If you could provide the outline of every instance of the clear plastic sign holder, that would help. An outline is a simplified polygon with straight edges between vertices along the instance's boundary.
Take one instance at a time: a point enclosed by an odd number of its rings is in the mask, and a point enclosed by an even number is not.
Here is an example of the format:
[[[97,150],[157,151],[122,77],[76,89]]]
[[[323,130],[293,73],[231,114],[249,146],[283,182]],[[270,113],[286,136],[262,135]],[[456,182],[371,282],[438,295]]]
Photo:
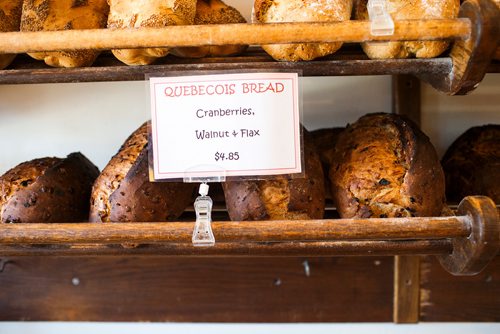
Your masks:
[[[225,182],[226,178],[226,171],[218,166],[207,166],[201,165],[189,169],[185,173],[184,182],[191,183],[201,183],[199,189],[199,194],[194,203],[196,218],[195,224],[192,236],[192,244],[196,247],[211,247],[215,245],[215,238],[211,226],[212,218],[211,218],[213,202],[210,196],[208,196],[209,190],[208,182]],[[208,167],[212,170],[217,170],[216,175],[208,177],[194,177],[190,176],[190,172],[206,169]]]
[[[387,10],[387,5],[386,0],[369,0],[367,5],[369,17],[371,22],[371,34],[374,36],[388,36],[394,34],[394,22],[391,17]]]

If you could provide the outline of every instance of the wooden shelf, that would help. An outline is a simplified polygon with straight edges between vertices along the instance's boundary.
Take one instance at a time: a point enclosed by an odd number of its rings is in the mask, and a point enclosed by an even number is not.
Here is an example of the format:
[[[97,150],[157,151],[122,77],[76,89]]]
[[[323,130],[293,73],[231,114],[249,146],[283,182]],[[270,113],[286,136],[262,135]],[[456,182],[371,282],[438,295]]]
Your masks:
[[[185,59],[169,56],[152,65],[144,66],[126,66],[115,58],[108,52],[101,55],[92,67],[80,68],[52,68],[25,55],[19,55],[11,66],[0,72],[0,84],[64,83],[73,82],[130,81],[144,80],[146,74],[151,73],[184,72],[199,72],[209,70],[223,71],[228,70],[278,70],[301,71],[304,76],[342,76],[365,75],[385,75],[406,74],[419,75],[424,74],[445,76],[452,69],[452,60],[448,57],[444,57],[429,59],[409,59],[371,60],[364,54],[359,46],[352,45],[343,48],[341,52],[318,60],[306,62],[276,62],[260,48],[256,47],[250,49],[241,56],[218,58]]]

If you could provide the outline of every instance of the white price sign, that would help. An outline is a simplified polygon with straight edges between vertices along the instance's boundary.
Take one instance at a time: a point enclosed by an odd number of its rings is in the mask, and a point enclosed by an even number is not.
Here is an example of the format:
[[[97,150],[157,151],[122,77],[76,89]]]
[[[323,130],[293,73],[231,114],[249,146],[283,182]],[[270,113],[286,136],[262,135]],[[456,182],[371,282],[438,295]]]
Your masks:
[[[301,173],[299,100],[298,91],[298,75],[294,73],[243,73],[232,74],[174,77],[156,77],[150,78],[152,120],[152,133],[155,179],[164,179],[194,177],[200,178],[218,176],[223,171],[225,176],[252,176]]]

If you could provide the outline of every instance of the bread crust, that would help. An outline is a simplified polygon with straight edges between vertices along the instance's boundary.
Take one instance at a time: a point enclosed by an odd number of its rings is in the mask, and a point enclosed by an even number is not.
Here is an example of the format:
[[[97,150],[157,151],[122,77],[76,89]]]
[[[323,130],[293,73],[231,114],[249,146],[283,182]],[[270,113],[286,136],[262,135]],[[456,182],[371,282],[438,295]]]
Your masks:
[[[285,1],[265,0],[254,0],[254,21],[261,23],[294,22],[332,22],[349,20],[351,15],[353,0],[312,0],[308,1],[296,0]],[[336,43],[307,43],[293,44],[263,45],[262,48],[276,60],[285,61],[292,61],[311,60],[331,54],[335,52],[343,45],[340,41]]]
[[[163,27],[171,25],[184,25],[193,24],[196,12],[196,0],[138,0],[134,1],[124,0],[108,0],[110,7],[110,12],[107,24],[108,28],[113,29],[128,28],[151,27]],[[116,58],[128,65],[148,65],[160,58],[169,54],[169,48],[145,48],[143,49],[127,49],[111,50]]]
[[[23,5],[21,21],[21,31],[47,31],[60,30],[83,29],[92,29],[105,28],[109,9],[106,0],[24,0]],[[28,54],[35,59],[40,60],[44,60],[47,65],[55,67],[78,67],[91,66],[99,54],[99,51],[91,50],[83,50],[79,51],[47,52],[33,52]]]
[[[362,117],[340,134],[335,150],[335,159],[329,174],[333,199],[341,218],[433,216],[439,215],[445,202],[444,191],[444,175],[434,148],[427,137],[410,121],[400,116],[392,114],[371,114]]]
[[[226,5],[222,0],[198,0],[196,7],[196,15],[194,21],[194,25],[216,24],[246,23],[245,19],[238,10],[233,7]],[[210,46],[192,47],[176,48],[172,50],[172,54],[182,57],[197,58],[208,56],[216,57],[234,55],[239,54],[245,51],[248,45],[223,45],[219,46]]]
[[[23,0],[0,0],[0,32],[4,32],[19,31],[20,28],[20,24]],[[15,59],[15,54],[0,54],[0,70],[5,68]]]
[[[256,181],[232,181],[223,183],[227,209],[231,220],[239,221],[250,220],[289,220],[312,219],[322,219],[324,214],[325,200],[324,177],[320,160],[312,142],[309,137],[305,144],[305,152],[304,156],[305,166],[305,178],[291,178],[287,176],[276,176],[269,179]]]
[[[72,153],[66,159],[51,158],[36,159],[19,165],[9,171],[0,178],[0,222],[5,223],[45,223],[78,222],[86,221],[88,217],[88,205],[92,185],[99,173],[98,169],[84,156],[80,153]]]
[[[449,45],[449,41],[428,41],[424,42],[416,41],[409,41],[401,42],[371,42],[361,43],[363,49],[369,58],[376,59],[407,58],[411,57],[422,58],[428,58],[437,57],[447,49]],[[460,4],[460,0],[437,0],[433,1],[415,0],[410,1],[406,0],[386,0],[387,8],[393,20],[419,19],[456,18],[458,15]],[[356,20],[369,20],[367,6],[368,0],[357,0],[354,11]]]
[[[177,182],[158,182],[154,183],[149,181],[148,158],[148,124],[146,122],[133,133],[129,137],[104,169],[95,182],[92,191],[90,217],[90,222],[151,222],[172,221],[178,218],[191,203],[194,185]]]
[[[446,189],[448,201],[460,202],[465,196],[476,195],[482,195],[490,197],[495,203],[500,204],[500,125],[496,124],[490,124],[482,126],[474,127],[469,129],[457,138],[448,149],[442,159],[442,163],[446,179]]]

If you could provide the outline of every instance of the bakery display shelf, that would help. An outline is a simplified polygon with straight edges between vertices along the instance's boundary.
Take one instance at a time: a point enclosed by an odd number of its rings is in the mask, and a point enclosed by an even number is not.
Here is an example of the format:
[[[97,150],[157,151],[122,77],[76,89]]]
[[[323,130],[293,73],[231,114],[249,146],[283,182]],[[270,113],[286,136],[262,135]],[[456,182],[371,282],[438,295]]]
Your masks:
[[[396,21],[394,34],[389,36],[372,36],[369,21],[353,21],[322,23],[286,23],[209,25],[113,30],[104,29],[33,32],[12,32],[0,33],[0,49],[4,53],[19,53],[49,51],[90,49],[107,50],[119,48],[170,47],[241,44],[260,45],[280,43],[313,42],[337,42],[358,43],[368,41],[428,40],[454,40],[449,56],[431,59],[401,59],[369,60],[360,51],[354,54],[342,53],[321,60],[306,62],[277,62],[262,53],[253,49],[239,57],[191,59],[181,59],[171,56],[155,65],[132,67],[122,65],[108,55],[100,58],[92,68],[52,69],[28,61],[23,56],[8,69],[0,72],[0,83],[29,83],[140,80],[148,73],[179,71],[269,69],[301,70],[305,76],[411,74],[429,83],[438,90],[451,94],[464,94],[477,87],[487,71],[498,71],[498,65],[491,64],[500,31],[500,12],[494,3],[489,0],[469,0],[463,3],[458,19],[408,20]]]
[[[497,254],[500,247],[500,225],[496,205],[487,196],[466,197],[458,207],[457,216],[435,217],[299,220],[295,221],[219,221],[211,223],[217,244],[212,247],[194,247],[191,242],[194,224],[190,222],[148,223],[80,223],[46,224],[6,224],[2,226],[0,238],[0,252],[3,256],[44,255],[78,256],[99,255],[232,256],[325,256],[416,255],[432,254],[440,256],[443,266],[449,271],[456,274],[471,274],[479,272]]]

